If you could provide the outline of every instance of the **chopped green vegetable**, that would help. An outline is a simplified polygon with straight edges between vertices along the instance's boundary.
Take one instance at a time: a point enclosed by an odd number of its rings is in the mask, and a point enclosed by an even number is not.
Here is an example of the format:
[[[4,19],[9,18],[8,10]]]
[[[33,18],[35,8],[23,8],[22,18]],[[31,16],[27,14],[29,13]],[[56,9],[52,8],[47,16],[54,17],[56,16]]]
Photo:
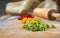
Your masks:
[[[49,28],[51,27],[47,24],[47,26],[45,27]]]
[[[34,22],[27,23],[22,27],[26,29],[26,30],[35,31],[44,31],[49,28],[54,28],[56,27],[54,25],[50,25],[40,21],[36,21]],[[52,27],[50,27],[50,26],[51,26]]]
[[[56,28],[53,24],[52,27],[52,28]]]

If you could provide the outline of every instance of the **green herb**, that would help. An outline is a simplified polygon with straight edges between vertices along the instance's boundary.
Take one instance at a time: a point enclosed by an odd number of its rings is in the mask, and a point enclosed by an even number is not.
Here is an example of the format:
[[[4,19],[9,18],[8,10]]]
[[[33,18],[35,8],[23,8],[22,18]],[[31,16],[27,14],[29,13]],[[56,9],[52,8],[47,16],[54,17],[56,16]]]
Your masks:
[[[52,27],[52,28],[56,28],[53,24]]]
[[[55,27],[54,25],[51,25],[51,27],[50,26],[50,25],[43,22],[39,21],[35,21],[35,22],[26,23],[23,27],[24,28],[27,30],[34,31],[45,31],[47,29],[52,27],[52,28],[56,28]]]

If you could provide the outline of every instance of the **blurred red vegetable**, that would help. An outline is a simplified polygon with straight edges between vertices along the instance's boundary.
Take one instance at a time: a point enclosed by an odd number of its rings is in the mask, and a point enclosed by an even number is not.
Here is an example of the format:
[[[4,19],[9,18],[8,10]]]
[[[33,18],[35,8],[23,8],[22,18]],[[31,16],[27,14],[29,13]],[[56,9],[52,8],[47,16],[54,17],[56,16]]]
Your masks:
[[[23,14],[18,17],[18,20],[21,20],[26,17],[27,18],[34,18],[34,16],[29,13],[25,13],[27,14]]]

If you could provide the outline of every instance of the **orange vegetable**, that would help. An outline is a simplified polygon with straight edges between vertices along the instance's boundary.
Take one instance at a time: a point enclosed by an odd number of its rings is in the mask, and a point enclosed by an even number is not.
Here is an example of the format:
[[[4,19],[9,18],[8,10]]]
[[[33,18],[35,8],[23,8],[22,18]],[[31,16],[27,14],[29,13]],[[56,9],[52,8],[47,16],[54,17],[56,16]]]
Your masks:
[[[28,18],[26,22],[27,23],[29,23],[30,22],[32,18]]]
[[[23,18],[21,21],[22,24],[25,24],[28,18]]]
[[[23,23],[21,24],[23,24],[36,21],[41,21],[41,18],[23,18],[21,22]]]

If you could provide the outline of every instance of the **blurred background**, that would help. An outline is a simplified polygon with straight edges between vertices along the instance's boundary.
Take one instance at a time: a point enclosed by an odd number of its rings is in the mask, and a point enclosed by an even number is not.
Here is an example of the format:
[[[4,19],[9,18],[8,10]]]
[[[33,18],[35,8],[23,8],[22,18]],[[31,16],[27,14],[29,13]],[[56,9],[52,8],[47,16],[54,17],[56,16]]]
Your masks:
[[[17,1],[21,1],[21,0],[0,0],[0,17],[1,15],[5,15],[7,13],[5,12],[5,8],[7,3],[9,3],[9,2],[17,2]],[[59,7],[60,7],[60,0],[56,0],[58,6],[59,5]],[[39,1],[43,2],[44,0],[39,0]],[[60,8],[59,8],[60,9]]]

